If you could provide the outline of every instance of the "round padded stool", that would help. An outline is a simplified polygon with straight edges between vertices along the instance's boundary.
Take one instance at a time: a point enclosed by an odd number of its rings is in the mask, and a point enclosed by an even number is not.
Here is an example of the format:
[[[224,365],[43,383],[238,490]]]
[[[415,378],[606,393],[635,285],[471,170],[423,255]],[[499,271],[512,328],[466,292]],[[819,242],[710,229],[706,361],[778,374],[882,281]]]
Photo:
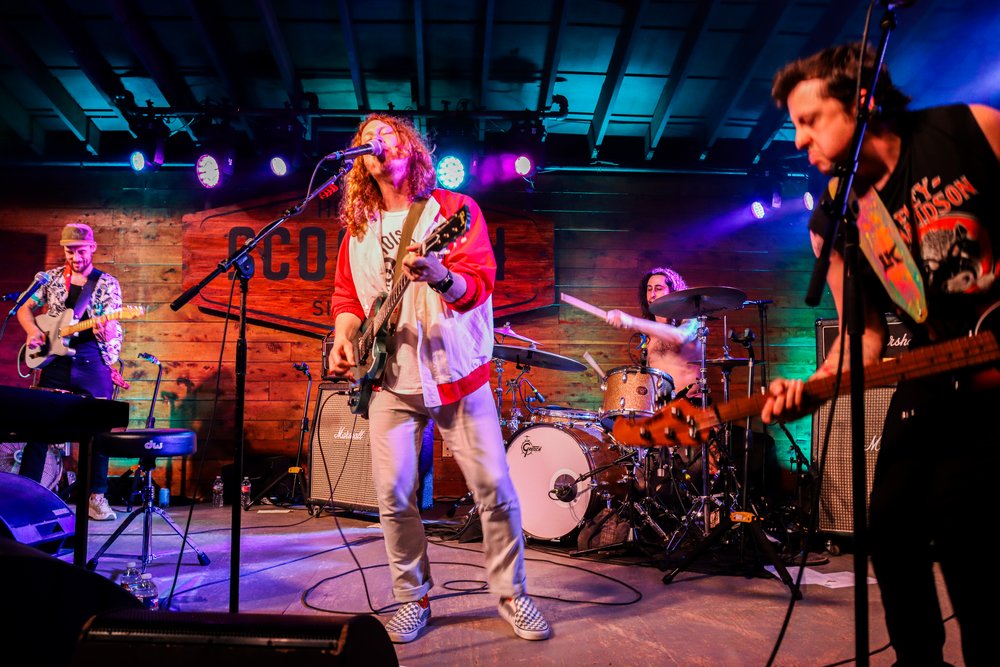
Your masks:
[[[137,516],[143,515],[143,543],[141,556],[137,556],[142,562],[142,572],[156,556],[151,553],[152,515],[159,515],[183,540],[197,554],[200,565],[210,564],[210,558],[186,536],[163,509],[155,506],[152,474],[156,459],[190,455],[197,450],[197,436],[192,430],[173,428],[149,428],[106,432],[95,435],[92,449],[113,458],[139,458],[139,467],[146,480],[142,490],[142,505],[131,512],[87,564],[88,569],[95,569],[100,558],[111,545]]]

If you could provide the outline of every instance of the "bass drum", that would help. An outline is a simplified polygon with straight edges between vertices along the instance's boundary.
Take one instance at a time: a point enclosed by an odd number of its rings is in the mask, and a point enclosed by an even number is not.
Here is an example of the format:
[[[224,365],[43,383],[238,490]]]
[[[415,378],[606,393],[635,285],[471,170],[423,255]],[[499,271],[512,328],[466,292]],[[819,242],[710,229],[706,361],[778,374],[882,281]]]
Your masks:
[[[624,463],[613,463],[622,456],[621,447],[609,441],[611,437],[598,427],[583,428],[561,424],[536,424],[519,431],[508,445],[506,456],[512,480],[520,501],[523,532],[536,539],[553,540],[566,537],[605,506],[607,498],[624,498],[630,486],[629,472]]]

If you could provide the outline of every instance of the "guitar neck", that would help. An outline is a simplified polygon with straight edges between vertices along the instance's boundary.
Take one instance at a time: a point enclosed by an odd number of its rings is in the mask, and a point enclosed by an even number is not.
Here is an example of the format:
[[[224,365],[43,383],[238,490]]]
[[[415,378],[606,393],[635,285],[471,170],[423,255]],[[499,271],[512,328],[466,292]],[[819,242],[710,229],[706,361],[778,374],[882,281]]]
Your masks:
[[[69,336],[78,332],[86,330],[110,321],[121,319],[121,313],[111,313],[92,318],[70,325],[60,328],[59,335],[63,337]]]
[[[870,364],[864,368],[865,387],[888,385],[904,380],[914,379],[992,363],[1000,359],[1000,347],[993,332],[986,331],[967,338],[961,338],[909,351],[901,356]],[[718,406],[716,411],[718,423],[701,425],[709,427],[760,414],[767,397],[763,393],[733,400]],[[829,376],[806,382],[804,389],[805,395],[815,403],[821,403],[832,398],[835,392],[835,377]],[[847,394],[850,389],[850,373],[846,369],[842,377],[839,394]]]

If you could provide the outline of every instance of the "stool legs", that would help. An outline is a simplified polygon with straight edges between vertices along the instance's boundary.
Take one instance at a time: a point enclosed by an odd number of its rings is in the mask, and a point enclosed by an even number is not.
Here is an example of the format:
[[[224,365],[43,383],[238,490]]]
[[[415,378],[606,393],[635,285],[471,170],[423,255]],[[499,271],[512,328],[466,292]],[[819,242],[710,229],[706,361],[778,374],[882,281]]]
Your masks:
[[[147,565],[157,557],[152,551],[151,547],[152,537],[152,519],[154,514],[159,515],[174,531],[183,540],[182,549],[187,545],[195,552],[201,565],[208,565],[210,561],[209,557],[188,538],[183,533],[180,529],[164,510],[154,505],[154,488],[152,482],[152,466],[147,468],[143,465],[141,469],[145,476],[145,484],[142,490],[142,506],[133,510],[87,563],[88,569],[92,570],[96,569],[100,558],[137,516],[143,515],[143,532],[141,560],[141,570],[145,571]]]

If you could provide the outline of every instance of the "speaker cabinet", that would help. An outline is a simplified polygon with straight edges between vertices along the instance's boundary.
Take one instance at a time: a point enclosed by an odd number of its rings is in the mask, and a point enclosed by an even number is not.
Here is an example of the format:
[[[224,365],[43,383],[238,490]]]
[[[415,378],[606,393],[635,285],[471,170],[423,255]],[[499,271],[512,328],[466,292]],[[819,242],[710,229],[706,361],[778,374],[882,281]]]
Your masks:
[[[5,664],[68,665],[72,659],[76,641],[87,620],[96,614],[122,609],[141,609],[142,605],[132,594],[100,574],[75,566],[36,548],[0,536],[0,572],[5,573],[2,597],[3,619],[0,623],[0,645],[7,646]],[[16,659],[17,646],[29,652],[34,658]]]
[[[347,386],[342,383],[322,383],[319,389],[310,438],[309,481],[309,504],[321,507],[328,504],[356,511],[377,512],[378,506],[371,475],[371,458],[368,420],[352,413],[348,404]],[[433,427],[431,422],[424,434],[420,455],[418,501],[421,509],[427,509],[433,505],[432,493]]]
[[[848,535],[853,534],[853,519],[850,397],[842,394],[833,410],[833,420],[826,457],[819,508],[818,528],[821,532]],[[865,459],[866,499],[870,494],[883,426],[895,386],[878,386],[866,389],[864,397],[865,417]],[[911,335],[896,316],[886,315],[889,337],[885,353],[885,357],[896,357],[909,346]],[[824,362],[836,337],[839,327],[837,319],[821,319],[816,321],[817,365]],[[827,422],[830,416],[831,402],[827,401],[813,416],[811,457],[815,465],[819,465]]]
[[[181,664],[208,664],[218,667],[257,665],[300,667],[320,666],[398,666],[398,660],[393,646],[383,625],[374,616],[319,616],[174,612],[128,610],[96,615],[84,626],[77,642],[73,665],[81,667],[90,665],[119,664],[133,658],[145,667],[175,667]]]
[[[74,515],[65,502],[52,492],[40,484],[26,477],[6,472],[0,472],[0,536],[7,536],[23,544],[34,546],[52,543],[58,549],[62,541],[74,535],[75,530]]]

